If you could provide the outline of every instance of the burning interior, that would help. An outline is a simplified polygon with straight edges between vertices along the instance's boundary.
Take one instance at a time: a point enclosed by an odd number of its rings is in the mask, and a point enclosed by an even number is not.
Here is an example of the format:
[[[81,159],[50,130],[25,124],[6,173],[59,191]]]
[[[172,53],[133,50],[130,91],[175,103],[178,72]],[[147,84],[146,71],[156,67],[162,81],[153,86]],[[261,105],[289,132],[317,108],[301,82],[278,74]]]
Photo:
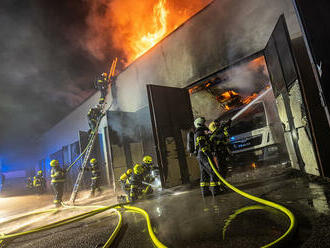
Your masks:
[[[231,151],[234,156],[233,163],[253,164],[253,162],[264,163],[273,162],[288,162],[287,150],[283,148],[285,144],[283,132],[271,85],[266,62],[263,55],[243,60],[237,64],[213,74],[206,78],[190,86],[189,90],[194,116],[204,116],[209,123],[214,120],[225,121],[232,119],[233,121],[230,129],[231,141]]]

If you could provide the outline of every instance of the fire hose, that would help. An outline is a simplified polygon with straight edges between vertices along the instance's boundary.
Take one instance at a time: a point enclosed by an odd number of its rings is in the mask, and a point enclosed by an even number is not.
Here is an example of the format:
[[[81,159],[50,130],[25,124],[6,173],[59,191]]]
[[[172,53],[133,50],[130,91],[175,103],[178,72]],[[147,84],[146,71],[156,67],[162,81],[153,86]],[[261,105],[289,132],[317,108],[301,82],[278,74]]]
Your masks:
[[[294,230],[296,226],[296,220],[294,215],[290,210],[279,204],[260,198],[249,194],[245,192],[240,190],[232,185],[223,178],[218,171],[214,165],[212,161],[208,155],[206,155],[208,159],[209,163],[212,168],[212,169],[217,176],[221,181],[223,183],[229,188],[240,195],[244,197],[254,201],[270,207],[278,210],[283,213],[288,217],[290,221],[290,225],[286,232],[284,234],[274,241],[270,243],[263,246],[262,247],[262,248],[271,247],[277,245],[281,242],[288,238],[289,236]]]
[[[48,230],[65,225],[84,219],[109,210],[113,210],[118,216],[118,223],[115,229],[107,241],[103,246],[103,248],[109,247],[113,242],[117,236],[121,228],[122,224],[122,213],[118,210],[122,210],[141,214],[146,219],[148,231],[150,237],[152,241],[157,248],[166,248],[166,246],[159,241],[153,232],[151,223],[150,218],[147,212],[141,208],[130,206],[125,206],[130,203],[123,203],[110,206],[103,206],[93,210],[71,217],[62,220],[46,225],[29,230],[22,232],[10,234],[4,234],[0,235],[0,246],[4,240],[10,241],[16,238],[39,232]],[[51,209],[43,211],[29,213],[7,221],[0,224],[9,222],[26,217],[43,213],[59,211],[58,209]],[[84,206],[80,207],[74,206],[64,206],[67,208],[92,208],[96,206]]]

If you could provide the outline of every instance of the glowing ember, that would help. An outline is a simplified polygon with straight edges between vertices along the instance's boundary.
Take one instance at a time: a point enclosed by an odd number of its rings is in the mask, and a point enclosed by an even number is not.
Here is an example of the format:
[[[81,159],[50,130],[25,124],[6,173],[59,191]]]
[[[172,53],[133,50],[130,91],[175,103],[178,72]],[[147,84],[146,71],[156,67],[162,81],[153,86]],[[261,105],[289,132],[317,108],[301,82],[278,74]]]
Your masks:
[[[219,98],[219,101],[222,103],[227,101],[234,97],[234,96],[238,96],[239,94],[232,90],[228,90],[230,91],[227,91],[221,94]]]
[[[252,95],[247,97],[242,100],[242,103],[246,105],[247,104],[248,104],[258,96],[258,94],[254,93]]]

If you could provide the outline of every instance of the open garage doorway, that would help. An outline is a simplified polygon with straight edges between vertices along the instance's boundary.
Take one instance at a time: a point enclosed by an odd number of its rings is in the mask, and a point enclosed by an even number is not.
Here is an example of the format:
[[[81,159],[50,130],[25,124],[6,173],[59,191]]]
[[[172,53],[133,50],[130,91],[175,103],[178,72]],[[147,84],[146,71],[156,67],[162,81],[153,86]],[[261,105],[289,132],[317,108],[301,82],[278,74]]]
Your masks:
[[[232,125],[230,129],[230,148],[232,155],[230,160],[232,166],[255,169],[256,166],[283,163],[289,164],[293,167],[311,174],[319,175],[318,165],[316,159],[308,120],[297,74],[295,61],[292,53],[290,39],[288,34],[284,16],[281,16],[278,21],[270,38],[264,50],[243,59],[188,86],[194,117],[204,116],[209,124],[213,120],[226,121],[232,118]]]

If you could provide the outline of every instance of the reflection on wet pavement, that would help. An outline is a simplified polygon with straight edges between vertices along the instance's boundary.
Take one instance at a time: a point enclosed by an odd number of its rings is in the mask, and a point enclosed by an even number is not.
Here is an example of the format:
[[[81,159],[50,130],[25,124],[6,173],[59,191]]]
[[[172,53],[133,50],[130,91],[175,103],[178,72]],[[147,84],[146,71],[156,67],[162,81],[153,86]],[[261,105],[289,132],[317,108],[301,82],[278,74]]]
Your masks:
[[[150,215],[155,233],[159,240],[169,247],[259,247],[273,241],[285,232],[289,224],[287,217],[277,210],[261,207],[252,207],[255,203],[232,192],[228,191],[214,198],[210,197],[203,199],[197,187],[183,186],[165,190],[149,199],[136,203],[138,207],[145,209]],[[324,247],[325,241],[329,239],[324,233],[328,232],[330,222],[329,211],[329,196],[330,188],[329,184],[322,184],[314,182],[310,182],[305,178],[299,176],[289,170],[267,176],[262,175],[254,180],[247,181],[239,185],[240,188],[254,195],[277,202],[291,209],[297,217],[299,226],[293,238],[285,247]],[[24,247],[93,247],[104,242],[115,227],[117,219],[105,213],[58,230],[45,232],[25,239],[21,238],[14,241],[9,247],[17,246]],[[153,247],[147,231],[146,223],[142,216],[134,213],[124,212],[124,226],[115,247]],[[107,196],[94,201],[94,204],[103,205],[109,205],[115,203],[109,193]],[[319,246],[311,245],[319,242]]]

